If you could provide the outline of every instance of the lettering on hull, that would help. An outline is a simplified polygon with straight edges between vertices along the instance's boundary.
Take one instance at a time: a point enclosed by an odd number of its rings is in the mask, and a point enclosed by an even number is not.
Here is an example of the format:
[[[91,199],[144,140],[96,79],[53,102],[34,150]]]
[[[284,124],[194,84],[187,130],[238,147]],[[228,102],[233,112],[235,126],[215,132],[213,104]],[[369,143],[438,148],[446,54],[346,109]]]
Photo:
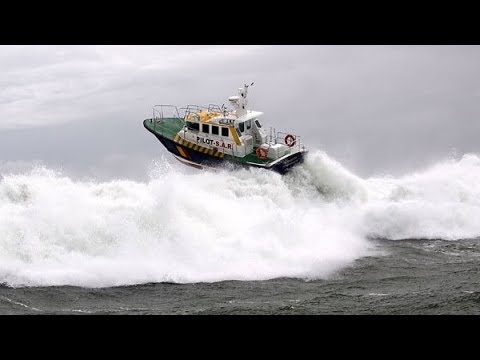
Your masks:
[[[225,142],[211,139],[207,139],[197,136],[197,142],[200,143],[206,144],[212,146],[221,147],[227,149],[233,149],[233,145]]]

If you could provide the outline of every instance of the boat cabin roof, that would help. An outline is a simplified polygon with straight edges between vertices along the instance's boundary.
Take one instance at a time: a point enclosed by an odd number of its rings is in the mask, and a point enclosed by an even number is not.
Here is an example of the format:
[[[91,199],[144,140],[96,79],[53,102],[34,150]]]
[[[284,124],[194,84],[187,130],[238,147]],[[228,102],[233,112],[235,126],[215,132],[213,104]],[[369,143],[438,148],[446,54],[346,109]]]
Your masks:
[[[203,110],[198,112],[187,115],[185,119],[187,121],[193,122],[214,124],[223,125],[236,125],[243,122],[256,118],[264,114],[262,112],[248,110],[247,113],[239,117],[236,116],[235,112],[224,113],[208,111],[209,110]]]

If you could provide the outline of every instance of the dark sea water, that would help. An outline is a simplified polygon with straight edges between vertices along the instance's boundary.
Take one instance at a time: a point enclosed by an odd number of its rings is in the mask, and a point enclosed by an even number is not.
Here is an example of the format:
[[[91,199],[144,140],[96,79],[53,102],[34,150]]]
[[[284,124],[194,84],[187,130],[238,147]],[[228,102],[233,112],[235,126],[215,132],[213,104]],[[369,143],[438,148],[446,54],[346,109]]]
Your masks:
[[[223,281],[211,283],[178,284],[168,283],[152,283],[134,286],[109,287],[96,289],[67,286],[11,288],[7,286],[0,287],[0,314],[175,314],[179,315],[210,314],[275,314],[279,315],[302,314],[480,314],[480,240],[451,241],[411,240],[400,241],[372,240],[380,247],[386,250],[388,255],[362,258],[333,275],[331,279],[306,281],[301,279],[281,278],[263,281]]]
[[[37,168],[23,174],[0,174],[0,314],[357,314],[480,314],[480,157],[473,154],[445,161],[402,177],[378,176],[362,179],[320,151],[309,155],[304,164],[285,176],[266,171],[185,172],[171,167],[161,167],[152,172],[150,180],[145,182],[122,179],[107,181],[75,179],[49,169]]]

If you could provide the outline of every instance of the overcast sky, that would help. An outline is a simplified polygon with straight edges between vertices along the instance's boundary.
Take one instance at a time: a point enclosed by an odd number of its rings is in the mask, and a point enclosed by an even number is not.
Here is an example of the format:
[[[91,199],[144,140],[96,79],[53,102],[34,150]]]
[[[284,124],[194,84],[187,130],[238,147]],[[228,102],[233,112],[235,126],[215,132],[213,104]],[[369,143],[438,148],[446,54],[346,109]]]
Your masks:
[[[380,174],[397,175],[423,167],[455,153],[480,152],[480,46],[186,46],[37,46],[0,46],[0,173],[26,168],[38,162],[76,175],[144,179],[151,160],[166,158],[173,161],[161,144],[142,127],[142,120],[151,116],[152,105],[163,103],[183,106],[189,104],[227,103],[228,96],[235,95],[242,83],[255,82],[249,93],[250,109],[264,112],[263,124],[302,136],[310,150],[321,149],[361,176]]]

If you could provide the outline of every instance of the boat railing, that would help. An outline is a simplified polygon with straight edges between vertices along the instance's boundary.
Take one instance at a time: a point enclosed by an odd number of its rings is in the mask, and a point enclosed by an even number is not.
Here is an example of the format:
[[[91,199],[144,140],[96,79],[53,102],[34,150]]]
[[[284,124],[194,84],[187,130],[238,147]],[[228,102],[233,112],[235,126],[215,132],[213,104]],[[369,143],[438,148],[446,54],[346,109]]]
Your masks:
[[[181,108],[184,110],[183,117],[184,120],[190,119],[194,119],[198,121],[200,120],[200,115],[198,114],[202,112],[213,113],[225,113],[227,112],[225,108],[222,109],[219,105],[213,104],[209,104],[208,106],[196,105],[189,105],[185,108]]]
[[[222,109],[219,105],[215,104],[209,104],[207,110],[208,112],[221,113],[225,112],[225,108]]]
[[[195,105],[189,104],[191,105],[187,105],[185,109],[186,111],[187,112],[192,113],[199,112],[205,109],[205,107],[200,105]]]
[[[208,106],[200,105],[195,105],[191,104],[184,107],[177,108],[177,106],[164,104],[153,106],[153,115],[152,120],[158,123],[162,121],[166,118],[178,118],[184,121],[190,118],[200,119],[199,112],[217,113],[227,113],[228,111],[218,105],[214,104],[209,104]]]
[[[200,116],[199,113],[205,109],[204,107],[197,105],[187,105],[184,112],[183,117],[184,120],[190,120],[194,119],[198,121],[200,120]]]
[[[153,118],[158,120],[162,120],[166,118],[181,118],[180,115],[179,110],[177,106],[171,105],[167,105],[161,104],[163,105],[157,105],[153,106]]]
[[[161,124],[166,118],[174,118],[183,119],[180,115],[179,109],[176,106],[172,105],[164,104],[160,104],[162,105],[154,105],[153,107],[152,114],[153,128],[155,132],[157,129],[157,125]]]
[[[267,141],[265,141],[269,144],[280,144],[288,146],[292,149],[299,151],[305,150],[305,146],[303,142],[302,141],[301,137],[295,134],[278,131],[277,132],[275,128],[270,127],[270,133],[267,137]],[[293,145],[289,144],[287,144],[286,140],[289,136],[293,137],[294,142]]]

